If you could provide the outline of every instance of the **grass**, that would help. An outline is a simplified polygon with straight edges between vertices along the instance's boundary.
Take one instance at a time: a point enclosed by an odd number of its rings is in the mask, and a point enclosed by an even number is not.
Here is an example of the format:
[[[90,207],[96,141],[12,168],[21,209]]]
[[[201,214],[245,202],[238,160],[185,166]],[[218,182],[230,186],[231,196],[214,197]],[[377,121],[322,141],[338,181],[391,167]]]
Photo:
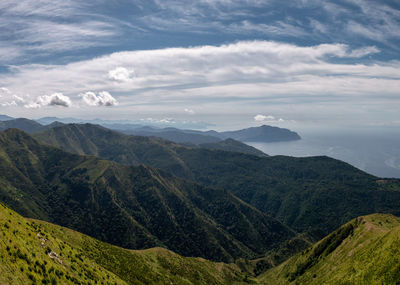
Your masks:
[[[237,284],[252,283],[257,282],[245,274],[234,264],[216,263],[200,258],[186,258],[162,248],[154,248],[146,250],[128,250],[105,243],[75,231],[43,221],[26,219],[4,206],[0,204],[0,284],[141,284]]]
[[[396,284],[400,278],[400,219],[392,215],[380,214],[375,214],[354,219],[340,228],[310,248],[291,258],[279,266],[268,271],[260,276],[260,281],[265,284]]]

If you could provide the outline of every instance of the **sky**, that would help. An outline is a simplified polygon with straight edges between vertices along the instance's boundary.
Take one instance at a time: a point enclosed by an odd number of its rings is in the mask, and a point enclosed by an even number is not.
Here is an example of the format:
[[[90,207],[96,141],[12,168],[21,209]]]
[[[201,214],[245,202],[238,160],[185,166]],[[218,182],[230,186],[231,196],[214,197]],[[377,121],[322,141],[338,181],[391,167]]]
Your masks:
[[[350,126],[357,128],[400,127],[400,1],[380,0],[298,0],[288,1],[266,0],[107,0],[84,1],[72,0],[1,0],[0,5],[0,113],[15,117],[37,118],[51,116],[90,119],[128,120],[146,123],[162,123],[179,126],[230,129],[266,124],[298,129],[305,126],[336,127]]]

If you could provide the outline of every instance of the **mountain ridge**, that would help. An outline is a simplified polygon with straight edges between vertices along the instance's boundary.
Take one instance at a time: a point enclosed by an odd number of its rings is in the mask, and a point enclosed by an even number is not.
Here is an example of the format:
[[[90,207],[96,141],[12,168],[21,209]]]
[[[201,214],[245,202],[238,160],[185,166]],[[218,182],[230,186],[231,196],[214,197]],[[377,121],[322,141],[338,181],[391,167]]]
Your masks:
[[[400,252],[400,218],[387,214],[373,214],[356,218],[342,226],[332,233],[308,249],[292,257],[282,264],[268,271],[260,276],[260,282],[265,283],[278,284],[396,284],[400,278],[399,267],[397,257]]]
[[[143,166],[132,166],[122,165],[92,156],[82,156],[66,152],[50,146],[43,145],[24,132],[14,129],[10,129],[0,134],[0,182],[2,186],[0,196],[5,203],[26,216],[40,218],[72,228],[100,239],[128,248],[144,248],[158,246],[164,246],[186,256],[201,256],[209,259],[231,261],[240,257],[251,258],[263,254],[279,246],[280,242],[293,238],[296,233],[281,223],[240,200],[228,191],[205,187],[179,179],[166,172]]]
[[[283,156],[263,157],[239,153],[184,146],[170,142],[144,137],[129,136],[92,125],[71,125],[52,129],[35,135],[40,141],[77,153],[85,153],[84,149],[87,144],[93,147],[85,154],[92,154],[124,164],[132,165],[143,164],[167,171],[178,177],[210,187],[232,191],[236,196],[263,212],[274,217],[299,232],[309,234],[318,240],[342,224],[355,217],[376,212],[400,214],[400,189],[400,180],[384,180],[388,183],[378,183],[379,178],[368,174],[346,163],[324,156],[319,157],[297,158]]]

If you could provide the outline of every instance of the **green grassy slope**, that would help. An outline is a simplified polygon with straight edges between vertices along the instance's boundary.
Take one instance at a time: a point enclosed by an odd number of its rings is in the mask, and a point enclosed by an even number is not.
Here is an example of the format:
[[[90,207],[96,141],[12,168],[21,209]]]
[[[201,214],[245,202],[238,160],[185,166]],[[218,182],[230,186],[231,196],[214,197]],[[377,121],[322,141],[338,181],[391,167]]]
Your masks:
[[[352,218],[377,212],[400,214],[400,180],[383,180],[379,182],[377,178],[340,161],[326,157],[297,158],[281,156],[267,157],[260,157],[232,152],[186,147],[165,141],[141,137],[128,136],[97,126],[86,124],[84,125],[68,125],[37,134],[37,138],[45,142],[76,153],[94,154],[104,158],[125,164],[144,164],[165,170],[179,177],[210,187],[230,190],[241,199],[300,232],[307,232],[318,240]]]
[[[0,204],[0,284],[7,284],[243,284],[245,276],[236,266],[220,263],[215,263],[199,258],[185,258],[165,249],[159,248],[137,251],[124,249],[104,243],[72,230],[37,220],[29,220]]]
[[[309,249],[291,258],[279,266],[268,271],[259,277],[260,281],[265,284],[397,284],[400,279],[400,219],[391,215],[383,214],[375,214],[357,218],[344,225]]]
[[[237,258],[254,258],[279,247],[280,243],[292,238],[296,234],[281,223],[243,202],[228,191],[208,188],[186,182],[166,173],[146,167],[124,166],[92,156],[79,156],[51,147],[40,144],[30,136],[16,129],[11,129],[0,134],[0,197],[3,202],[24,215],[47,220],[71,228],[100,239],[127,248],[138,249],[159,246],[166,247],[184,256],[197,256],[220,261],[232,261]]]

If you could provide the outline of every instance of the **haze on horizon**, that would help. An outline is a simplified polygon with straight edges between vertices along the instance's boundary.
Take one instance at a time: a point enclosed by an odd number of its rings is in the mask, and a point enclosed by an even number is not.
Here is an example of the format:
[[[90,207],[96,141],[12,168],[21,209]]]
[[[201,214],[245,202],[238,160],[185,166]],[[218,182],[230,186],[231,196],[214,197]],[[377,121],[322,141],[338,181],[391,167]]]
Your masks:
[[[298,0],[294,1],[226,0],[210,0],[188,1],[169,0],[93,1],[89,3],[73,0],[29,0],[17,1],[5,0],[0,2],[0,113],[16,117],[38,118],[47,116],[155,121],[167,120],[189,126],[193,123],[231,129],[267,124],[299,130],[305,126],[355,127],[380,128],[385,126],[397,129],[400,124],[400,63],[399,59],[400,27],[400,3],[396,1],[351,0],[330,1]]]

